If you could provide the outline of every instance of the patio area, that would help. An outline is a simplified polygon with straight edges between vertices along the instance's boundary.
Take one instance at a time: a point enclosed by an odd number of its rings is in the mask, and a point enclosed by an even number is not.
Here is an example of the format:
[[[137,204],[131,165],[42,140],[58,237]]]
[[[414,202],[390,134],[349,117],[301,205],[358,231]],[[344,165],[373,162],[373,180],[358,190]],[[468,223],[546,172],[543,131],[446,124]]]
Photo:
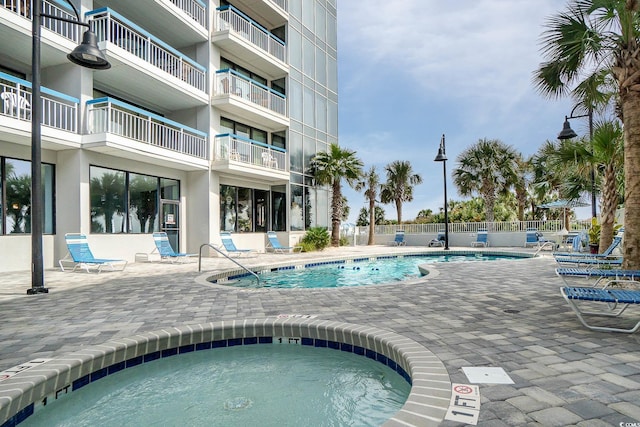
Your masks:
[[[433,273],[418,282],[348,288],[283,290],[273,289],[239,289],[206,284],[204,276],[236,267],[230,261],[220,258],[203,258],[203,273],[199,273],[197,261],[188,264],[130,263],[124,272],[84,273],[47,270],[44,277],[50,294],[27,296],[26,291],[30,286],[30,272],[3,273],[0,285],[0,371],[38,357],[50,358],[90,345],[162,328],[223,320],[272,317],[281,314],[315,315],[319,319],[333,320],[387,329],[412,339],[428,348],[444,363],[453,383],[469,383],[462,367],[502,367],[515,384],[480,384],[481,405],[478,426],[568,426],[618,426],[640,421],[640,334],[594,333],[582,327],[560,294],[561,279],[554,274],[556,264],[547,252],[540,257],[510,261],[433,264]],[[328,249],[320,253],[284,254],[262,254],[242,261],[249,265],[274,265],[295,260],[350,256],[437,250],[421,247],[358,246]],[[443,421],[444,426],[462,425],[456,422]],[[631,307],[628,315],[639,315]]]

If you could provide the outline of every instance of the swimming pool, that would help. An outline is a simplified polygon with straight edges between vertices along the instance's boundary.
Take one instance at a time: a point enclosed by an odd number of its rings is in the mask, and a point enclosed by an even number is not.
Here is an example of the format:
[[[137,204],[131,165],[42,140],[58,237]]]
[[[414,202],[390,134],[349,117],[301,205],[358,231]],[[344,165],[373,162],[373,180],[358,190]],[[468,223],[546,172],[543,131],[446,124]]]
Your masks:
[[[229,276],[209,278],[209,282],[241,288],[276,288],[283,289],[306,288],[327,288],[350,287],[385,284],[419,278],[422,274],[419,265],[448,262],[478,262],[530,258],[529,254],[508,253],[496,252],[490,253],[484,252],[453,251],[445,253],[422,253],[387,256],[381,256],[373,258],[358,258],[346,260],[337,260],[271,268],[258,271],[260,278],[260,284],[254,277],[245,272]]]
[[[193,352],[175,357],[158,359],[106,377],[48,405],[20,424],[26,426],[76,425],[121,426],[125,425],[204,426],[217,425],[225,427],[258,425],[265,427],[296,426],[377,426],[382,424],[402,407],[410,391],[409,383],[389,367],[373,360],[344,352],[298,344],[244,345]]]
[[[274,318],[233,320],[168,328],[110,341],[101,345],[83,347],[77,351],[54,359],[29,362],[20,366],[19,373],[0,381],[0,425],[16,426],[57,400],[71,397],[93,383],[104,381],[112,375],[117,376],[149,362],[151,366],[161,359],[168,358],[171,362],[190,353],[207,353],[211,348],[240,346],[269,347],[282,340],[299,342],[302,347],[320,347],[321,351],[351,354],[389,367],[411,386],[411,390],[401,409],[389,417],[385,425],[422,426],[438,426],[444,417],[451,395],[451,384],[447,370],[435,355],[417,342],[388,330],[383,330],[372,326],[358,325],[328,320],[312,319],[305,315],[287,314]],[[227,407],[240,409],[248,403],[242,396],[225,400]],[[305,398],[299,393],[291,399]]]

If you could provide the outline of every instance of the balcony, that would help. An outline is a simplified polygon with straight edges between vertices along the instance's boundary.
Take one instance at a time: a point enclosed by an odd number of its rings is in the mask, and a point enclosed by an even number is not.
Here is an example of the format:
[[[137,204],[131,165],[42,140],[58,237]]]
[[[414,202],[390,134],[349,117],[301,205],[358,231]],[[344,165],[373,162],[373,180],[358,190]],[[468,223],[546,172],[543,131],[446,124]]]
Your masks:
[[[212,100],[212,105],[235,116],[251,120],[255,123],[272,131],[281,130],[289,126],[289,120],[286,114],[286,97],[278,92],[240,74],[233,70],[226,69],[216,72],[215,81],[216,90]]]
[[[94,9],[107,7],[125,12],[128,19],[143,27],[148,31],[172,46],[179,48],[183,48],[208,41],[208,13],[206,3],[201,0],[170,0],[166,1],[150,0],[94,0]]]
[[[83,137],[83,148],[148,163],[186,170],[208,169],[208,139],[205,133],[149,112],[110,98],[99,98],[87,102],[87,119],[89,135]]]
[[[236,135],[229,133],[217,135],[214,140],[214,148],[212,164],[212,169],[234,175],[258,179],[272,183],[279,182],[288,182],[289,178],[286,150]]]
[[[258,19],[270,28],[276,28],[286,24],[289,18],[287,0],[235,0],[233,5],[242,10],[252,10],[252,12],[256,17]]]
[[[31,0],[0,0],[0,39],[3,43],[0,47],[0,55],[5,55],[9,60],[17,62],[16,68],[30,67],[31,62],[32,40]],[[66,54],[73,50],[80,42],[80,35],[83,28],[74,24],[43,17],[42,21],[41,48],[41,65],[43,69],[54,65],[68,64]],[[66,19],[76,20],[75,15],[71,9],[65,9],[56,3],[44,0],[43,5],[43,12]],[[4,59],[2,65],[9,65]]]
[[[148,106],[162,113],[189,108],[208,105],[206,68],[165,43],[123,17],[107,8],[87,12],[92,27],[97,36],[100,48],[105,50],[112,65],[111,69],[94,74],[94,85],[99,89],[121,96],[139,104]]]
[[[0,72],[0,140],[26,145],[31,145],[31,130],[32,102],[31,83]],[[42,147],[46,149],[60,150],[80,147],[80,136],[77,131],[78,127],[78,112],[79,100],[41,86],[43,114],[42,123]]]
[[[289,68],[286,62],[286,48],[285,43],[237,9],[232,6],[224,6],[216,10],[215,29],[211,40],[227,53],[226,57],[252,65],[256,69],[274,79],[284,76],[288,73]]]

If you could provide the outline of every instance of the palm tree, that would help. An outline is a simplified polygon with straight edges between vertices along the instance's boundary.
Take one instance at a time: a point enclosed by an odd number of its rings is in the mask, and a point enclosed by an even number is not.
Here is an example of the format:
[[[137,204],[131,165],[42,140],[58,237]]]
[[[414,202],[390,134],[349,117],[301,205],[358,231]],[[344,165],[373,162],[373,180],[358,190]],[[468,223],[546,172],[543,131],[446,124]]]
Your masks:
[[[457,158],[458,166],[453,172],[454,183],[462,196],[470,196],[476,193],[485,201],[485,221],[494,222],[494,210],[497,198],[501,194],[506,194],[517,181],[516,164],[518,153],[510,146],[498,140],[488,140],[484,138],[462,152]]]
[[[570,189],[574,194],[584,190],[584,185],[593,167],[598,173],[598,177],[601,177],[601,229],[599,245],[603,250],[611,244],[613,237],[615,214],[620,197],[617,184],[617,171],[623,168],[623,149],[622,140],[623,132],[618,121],[604,121],[595,125],[591,143],[583,140],[573,141],[567,140],[560,144],[556,153],[558,160],[561,164],[575,164],[582,175],[582,180],[573,180],[569,182],[577,182],[577,189]]]
[[[375,206],[379,188],[380,186],[380,179],[375,167],[374,165],[364,174],[364,179],[356,184],[355,189],[357,191],[365,190],[364,194],[369,202],[369,230],[368,245],[374,245],[374,233],[376,220],[375,216],[376,212]]]
[[[529,197],[528,190],[531,177],[531,171],[532,169],[530,159],[526,159],[520,154],[516,159],[516,179],[514,185],[515,193],[517,204],[517,217],[520,222],[524,221],[525,211]]]
[[[406,161],[398,161],[396,160],[385,166],[387,181],[381,187],[381,202],[385,204],[394,203],[396,207],[398,224],[402,224],[402,206],[403,202],[409,202],[413,200],[413,186],[417,185],[422,183],[422,177],[418,174],[414,174],[410,162]]]
[[[331,219],[332,225],[331,242],[332,246],[339,246],[340,232],[340,224],[343,213],[343,198],[341,188],[341,183],[344,178],[352,188],[363,174],[363,163],[356,155],[354,151],[347,149],[343,149],[333,142],[329,148],[329,152],[319,152],[311,159],[310,166],[310,173],[314,178],[318,185],[327,185],[331,186],[332,192],[332,197],[331,206],[332,210]]]
[[[546,60],[534,74],[534,82],[543,95],[555,98],[568,95],[574,90],[574,86],[586,75],[600,75],[615,81],[618,100],[618,114],[623,124],[624,134],[625,206],[625,235],[623,253],[623,269],[640,269],[640,171],[637,167],[640,161],[640,28],[638,24],[640,7],[639,0],[572,0],[565,11],[549,19],[542,37],[542,52]]]

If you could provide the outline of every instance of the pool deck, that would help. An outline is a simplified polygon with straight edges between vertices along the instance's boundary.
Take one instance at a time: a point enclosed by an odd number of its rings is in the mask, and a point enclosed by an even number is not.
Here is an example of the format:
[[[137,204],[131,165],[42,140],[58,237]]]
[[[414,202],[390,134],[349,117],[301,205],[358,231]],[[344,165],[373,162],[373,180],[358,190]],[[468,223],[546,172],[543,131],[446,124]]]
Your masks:
[[[235,319],[274,317],[280,314],[307,314],[322,319],[373,326],[403,335],[425,346],[443,362],[453,383],[470,383],[461,367],[502,367],[515,384],[480,384],[481,406],[478,426],[619,426],[628,423],[640,423],[640,333],[626,334],[593,332],[583,327],[560,294],[561,279],[554,274],[555,263],[548,253],[539,258],[518,260],[469,263],[443,263],[432,266],[433,274],[413,283],[350,288],[294,290],[261,289],[245,290],[205,284],[196,261],[188,264],[132,263],[122,272],[99,273],[46,271],[45,278],[49,294],[25,295],[31,279],[30,272],[3,273],[0,279],[0,371],[35,358],[48,358],[72,352],[79,348],[162,328]],[[285,255],[263,254],[242,260],[249,266],[286,264],[303,259],[313,260],[344,256],[386,255],[407,252],[440,250],[422,247],[359,246],[327,249],[323,252]],[[203,259],[203,271],[210,275],[237,267],[223,257]],[[637,307],[630,307],[625,315],[638,317]],[[443,426],[463,425],[456,422],[444,421]]]

